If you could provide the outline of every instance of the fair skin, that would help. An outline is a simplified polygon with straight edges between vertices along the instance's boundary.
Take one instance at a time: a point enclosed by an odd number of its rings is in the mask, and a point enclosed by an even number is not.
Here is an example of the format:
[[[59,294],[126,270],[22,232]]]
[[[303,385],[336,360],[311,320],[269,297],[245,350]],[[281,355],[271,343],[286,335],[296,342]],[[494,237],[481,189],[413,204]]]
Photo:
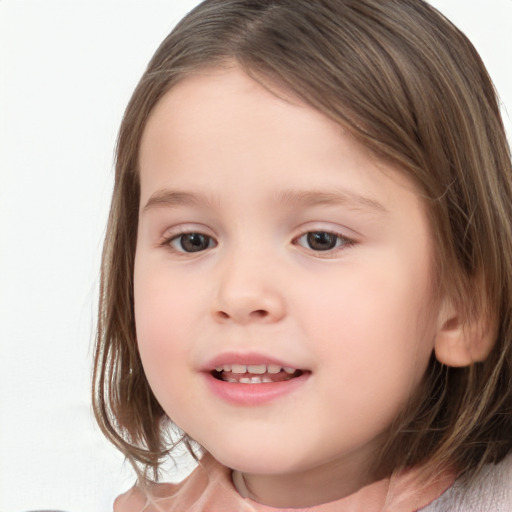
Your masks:
[[[294,98],[279,98],[235,68],[204,71],[187,77],[170,90],[153,111],[141,142],[140,161],[141,198],[134,281],[136,325],[140,354],[152,390],[169,417],[221,463],[242,473],[252,499],[275,507],[303,507],[329,502],[357,492],[372,488],[372,504],[364,512],[380,509],[385,499],[385,488],[367,486],[379,476],[372,471],[376,456],[391,423],[422,378],[445,321],[432,304],[432,247],[427,218],[422,204],[411,183],[395,169],[378,161],[335,123]],[[271,382],[247,384],[225,382],[243,362],[264,368]],[[278,383],[268,367],[276,362],[299,372],[278,374],[290,380]],[[214,372],[218,365],[231,365],[231,371]]]

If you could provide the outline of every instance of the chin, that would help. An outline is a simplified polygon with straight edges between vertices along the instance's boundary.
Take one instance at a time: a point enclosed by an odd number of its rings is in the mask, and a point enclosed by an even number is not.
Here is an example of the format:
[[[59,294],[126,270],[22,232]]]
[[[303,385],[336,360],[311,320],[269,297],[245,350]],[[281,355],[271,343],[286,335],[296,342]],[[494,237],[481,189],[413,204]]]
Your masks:
[[[225,466],[243,473],[265,475],[263,474],[273,475],[284,474],[299,471],[307,468],[301,467],[304,458],[299,456],[299,452],[295,449],[292,454],[277,450],[270,442],[269,445],[263,448],[259,445],[255,445],[243,447],[238,447],[232,446],[226,449],[218,446],[211,450],[208,450],[215,459]]]

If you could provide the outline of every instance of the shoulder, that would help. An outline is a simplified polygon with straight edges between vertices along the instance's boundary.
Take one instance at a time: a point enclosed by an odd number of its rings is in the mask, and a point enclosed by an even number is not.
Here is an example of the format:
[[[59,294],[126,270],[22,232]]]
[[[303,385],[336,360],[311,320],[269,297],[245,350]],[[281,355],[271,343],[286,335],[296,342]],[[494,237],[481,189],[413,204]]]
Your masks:
[[[149,512],[153,509],[148,508],[154,501],[169,498],[177,494],[182,484],[169,484],[153,484],[144,489],[136,485],[124,493],[120,495],[115,499],[113,507],[113,512],[138,512],[145,511]]]
[[[113,512],[140,512],[145,505],[145,498],[142,493],[138,488],[134,487],[133,488],[122,494],[115,499],[113,507]]]
[[[510,512],[512,508],[512,453],[498,464],[485,466],[475,479],[466,484],[458,481],[437,500],[422,511],[427,512],[482,512],[483,510],[495,512]]]
[[[184,480],[177,484],[166,483],[150,484],[144,487],[137,485],[116,499],[114,505],[114,512],[182,512],[186,510],[192,512],[202,512],[206,510],[242,510],[240,503],[240,498],[231,481],[231,471],[217,462],[210,455],[205,454],[200,461],[196,469]]]

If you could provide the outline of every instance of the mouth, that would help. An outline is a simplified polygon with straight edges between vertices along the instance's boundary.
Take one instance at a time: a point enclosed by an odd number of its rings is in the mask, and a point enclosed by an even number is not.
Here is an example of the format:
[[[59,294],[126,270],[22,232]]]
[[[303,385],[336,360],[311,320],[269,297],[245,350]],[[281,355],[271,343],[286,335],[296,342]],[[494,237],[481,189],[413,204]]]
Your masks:
[[[226,364],[221,366],[217,366],[211,371],[211,375],[217,380],[230,383],[243,384],[253,384],[276,383],[291,380],[299,377],[305,373],[304,370],[281,366],[276,364]]]
[[[222,401],[236,407],[254,407],[263,406],[282,400],[286,400],[286,396],[297,393],[306,386],[313,371],[307,369],[294,367],[288,362],[280,361],[268,355],[253,353],[225,352],[205,364],[202,368],[202,372],[206,379],[206,383],[211,393]]]

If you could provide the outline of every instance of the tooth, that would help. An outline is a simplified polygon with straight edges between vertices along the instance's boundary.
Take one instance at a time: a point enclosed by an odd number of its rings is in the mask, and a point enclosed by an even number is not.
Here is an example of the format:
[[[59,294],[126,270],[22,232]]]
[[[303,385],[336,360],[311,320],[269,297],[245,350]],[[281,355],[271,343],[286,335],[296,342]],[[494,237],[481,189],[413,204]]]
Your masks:
[[[291,374],[295,373],[296,370],[294,368],[288,367],[284,367],[286,368],[283,368],[286,373]]]
[[[280,372],[281,371],[281,367],[277,365],[273,364],[269,364],[268,366],[267,364],[267,372],[270,374],[276,374]]]
[[[227,378],[226,381],[232,383],[236,383],[239,382],[235,379],[231,378]]]
[[[234,364],[231,367],[231,371],[236,374],[241,374],[246,373],[247,369],[246,365],[242,365]]]
[[[222,367],[224,371],[231,371],[231,365],[223,365],[223,367]]]
[[[262,378],[254,376],[255,377],[244,377],[240,378],[238,382],[244,384],[259,384],[263,382]]]
[[[266,373],[266,365],[264,364],[260,365],[248,365],[247,367],[247,371],[252,374],[262,374]]]
[[[223,370],[223,366],[218,366],[214,369],[218,372],[222,372]]]
[[[262,383],[269,383],[273,382],[272,379],[271,379],[267,377],[264,377],[261,379]]]

